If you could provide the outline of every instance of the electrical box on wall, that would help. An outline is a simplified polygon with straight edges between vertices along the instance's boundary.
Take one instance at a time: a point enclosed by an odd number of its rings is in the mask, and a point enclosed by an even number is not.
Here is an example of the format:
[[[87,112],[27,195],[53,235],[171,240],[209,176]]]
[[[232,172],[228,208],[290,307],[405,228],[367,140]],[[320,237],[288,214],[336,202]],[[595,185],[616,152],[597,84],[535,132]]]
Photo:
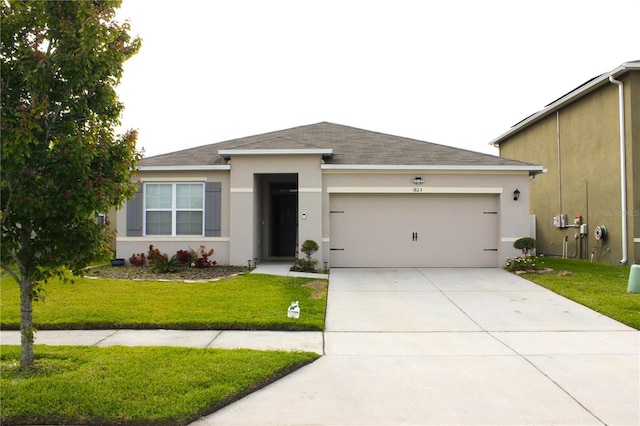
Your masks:
[[[561,214],[554,217],[554,226],[558,228],[566,228],[568,223],[568,215],[566,214]]]

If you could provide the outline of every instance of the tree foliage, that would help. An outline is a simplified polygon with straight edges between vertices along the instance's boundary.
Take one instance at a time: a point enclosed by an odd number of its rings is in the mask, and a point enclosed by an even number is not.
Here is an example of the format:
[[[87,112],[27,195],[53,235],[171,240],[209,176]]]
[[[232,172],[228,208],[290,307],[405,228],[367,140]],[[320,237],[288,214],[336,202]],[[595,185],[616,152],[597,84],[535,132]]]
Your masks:
[[[115,11],[122,0],[90,1],[9,1],[0,2],[1,72],[1,192],[2,266],[21,286],[23,366],[34,362],[26,344],[33,341],[31,303],[41,283],[64,267],[77,271],[108,248],[109,227],[96,221],[96,214],[120,205],[135,192],[132,180],[140,154],[135,150],[136,132],[132,130],[121,135],[115,133],[123,106],[118,100],[115,89],[122,76],[124,62],[139,50],[141,39],[130,37],[128,23],[115,22]]]

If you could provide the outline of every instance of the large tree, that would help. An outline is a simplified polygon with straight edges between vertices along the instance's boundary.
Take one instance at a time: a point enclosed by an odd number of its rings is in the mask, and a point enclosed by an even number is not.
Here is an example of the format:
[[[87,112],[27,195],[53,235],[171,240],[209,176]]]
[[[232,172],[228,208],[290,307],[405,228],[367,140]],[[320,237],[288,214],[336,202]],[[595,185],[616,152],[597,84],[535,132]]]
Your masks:
[[[140,155],[136,149],[136,131],[115,135],[123,105],[118,100],[115,89],[122,75],[124,62],[140,49],[140,38],[130,38],[128,23],[115,22],[115,11],[122,0],[48,1],[26,1],[4,0],[0,3],[1,13],[1,207],[1,267],[19,283],[21,298],[21,367],[28,367],[34,364],[32,305],[46,279],[67,269],[78,271],[108,249],[109,228],[95,219],[96,215],[121,205],[134,191],[132,180]]]

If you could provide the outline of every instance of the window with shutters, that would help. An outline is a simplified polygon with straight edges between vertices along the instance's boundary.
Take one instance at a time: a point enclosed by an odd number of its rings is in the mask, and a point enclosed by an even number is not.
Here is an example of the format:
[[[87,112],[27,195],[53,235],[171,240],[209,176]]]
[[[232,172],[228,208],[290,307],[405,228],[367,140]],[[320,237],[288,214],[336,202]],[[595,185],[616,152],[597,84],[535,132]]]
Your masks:
[[[186,236],[204,236],[204,216],[205,194],[203,183],[145,183],[144,188],[144,217],[145,235]]]

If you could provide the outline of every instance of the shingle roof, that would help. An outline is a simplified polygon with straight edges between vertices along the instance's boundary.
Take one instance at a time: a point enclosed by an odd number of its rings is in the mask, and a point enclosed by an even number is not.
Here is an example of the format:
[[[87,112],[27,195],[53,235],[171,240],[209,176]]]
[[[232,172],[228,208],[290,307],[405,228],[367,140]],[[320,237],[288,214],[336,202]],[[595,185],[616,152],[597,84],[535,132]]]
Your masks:
[[[277,149],[281,150],[298,149],[333,149],[333,156],[324,159],[326,164],[343,165],[426,166],[533,166],[532,164],[500,157],[408,138],[396,136],[325,122],[303,126],[211,144],[143,159],[139,165],[143,167],[224,165],[227,161],[217,152],[221,150],[232,150]]]

